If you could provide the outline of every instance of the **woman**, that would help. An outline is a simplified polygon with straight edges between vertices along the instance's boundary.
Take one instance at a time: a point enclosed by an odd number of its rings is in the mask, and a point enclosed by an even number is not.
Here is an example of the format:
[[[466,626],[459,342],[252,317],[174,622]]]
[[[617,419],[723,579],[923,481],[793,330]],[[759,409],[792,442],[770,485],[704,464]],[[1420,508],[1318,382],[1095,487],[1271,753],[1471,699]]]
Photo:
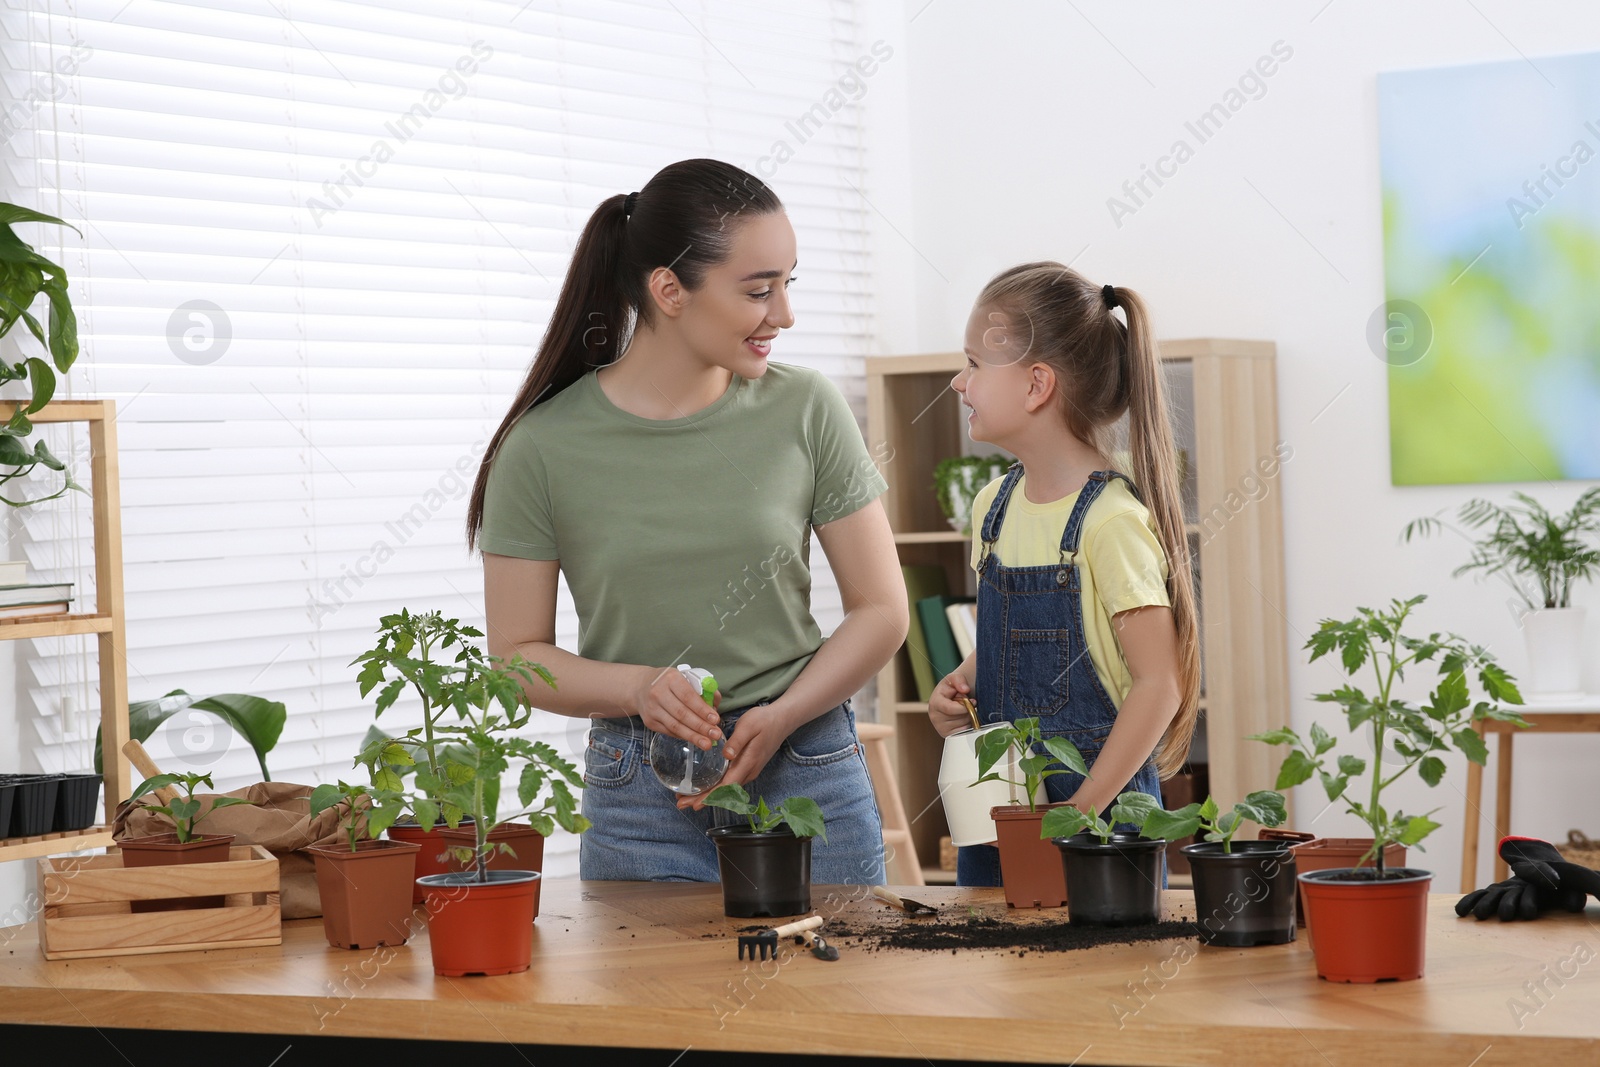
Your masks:
[[[790,796],[810,796],[824,809],[827,840],[814,843],[813,880],[823,884],[874,884],[884,880],[881,827],[847,699],[893,655],[907,631],[907,603],[890,530],[879,497],[886,487],[838,390],[816,372],[767,361],[773,340],[794,322],[787,293],[796,259],[794,231],[773,191],[738,167],[695,159],[664,168],[640,192],[603,200],[584,229],[537,357],[480,467],[468,513],[468,539],[483,550],[490,653],[546,664],[560,687],[529,690],[538,707],[592,720],[585,760],[584,813],[595,825],[581,840],[580,873],[584,879],[717,881],[715,850],[704,831],[733,820],[698,797],[676,799],[644,765],[649,730],[709,747],[725,737],[725,778],[774,804]],[[809,538],[813,527],[839,583],[846,618],[826,642],[810,612]],[[566,575],[580,621],[576,656],[554,644],[558,571]],[[673,667],[680,662],[706,668],[719,680],[721,698],[714,710]]]

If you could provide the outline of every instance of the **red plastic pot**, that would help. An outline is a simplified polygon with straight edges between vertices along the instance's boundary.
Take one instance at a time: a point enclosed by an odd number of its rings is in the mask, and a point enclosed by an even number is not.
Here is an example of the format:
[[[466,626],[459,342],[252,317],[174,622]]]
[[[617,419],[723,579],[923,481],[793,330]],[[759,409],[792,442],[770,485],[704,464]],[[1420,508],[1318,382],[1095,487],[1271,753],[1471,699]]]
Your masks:
[[[1068,894],[1061,853],[1049,838],[1040,838],[1042,820],[1046,812],[1063,804],[1040,805],[1033,811],[1022,805],[995,806],[990,813],[996,826],[1003,885],[1008,906],[1025,908],[1042,907],[1061,907],[1067,903]]]
[[[420,845],[399,841],[359,841],[354,851],[343,845],[306,848],[314,858],[325,933],[332,946],[351,949],[404,944],[411,932],[415,857]]]
[[[490,870],[541,871],[545,838],[526,823],[504,823],[493,828],[488,835],[488,842],[508,844],[514,851],[514,856],[495,850],[489,857],[485,866]],[[454,829],[444,828],[436,831],[448,847],[476,847],[475,830],[469,822]],[[447,871],[461,871],[467,867],[450,858],[445,866]]]
[[[121,850],[124,868],[203,863],[227,862],[234,835],[196,835],[186,842],[179,842],[175,832],[143,837],[116,840],[116,845]],[[220,908],[224,906],[224,898],[220,896],[207,896],[130,902],[130,909],[133,913]]]
[[[430,875],[445,873],[457,869],[441,856],[450,845],[439,834],[446,827],[441,822],[432,830],[425,830],[415,821],[392,824],[386,832],[387,839],[418,845],[420,850],[413,854],[414,863],[412,904],[421,904],[425,898],[423,887],[414,880]]]
[[[424,889],[429,917],[429,940],[435,974],[444,976],[497,975],[521,972],[530,967],[533,924],[537,911],[541,877],[536,871],[487,871],[488,883],[478,883],[473,872],[452,872],[426,876],[418,880]]]
[[[1422,978],[1425,967],[1427,898],[1432,872],[1406,868],[1391,870],[1379,881],[1373,868],[1310,871],[1298,876],[1307,911],[1307,926],[1319,977],[1335,982],[1366,983]]]
[[[1373,838],[1318,838],[1310,833],[1264,828],[1258,833],[1261,841],[1290,841],[1298,874],[1320,870],[1354,868],[1372,846]],[[1407,855],[1406,847],[1395,842],[1385,847],[1384,860],[1387,869],[1404,868]],[[1297,926],[1305,926],[1305,900],[1303,890],[1298,894]]]

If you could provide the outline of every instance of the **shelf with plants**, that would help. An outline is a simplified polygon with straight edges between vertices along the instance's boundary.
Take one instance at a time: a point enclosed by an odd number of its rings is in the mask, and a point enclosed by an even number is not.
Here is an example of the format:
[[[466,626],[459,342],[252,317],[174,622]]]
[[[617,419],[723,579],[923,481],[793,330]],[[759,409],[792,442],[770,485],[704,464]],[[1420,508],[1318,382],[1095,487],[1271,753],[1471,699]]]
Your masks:
[[[1265,746],[1245,743],[1245,735],[1277,729],[1287,722],[1287,652],[1279,478],[1286,455],[1277,437],[1275,345],[1261,341],[1199,339],[1161,342],[1178,445],[1184,452],[1183,502],[1200,593],[1203,675],[1201,726],[1191,760],[1207,774],[1203,787],[1225,807],[1272,785],[1277,771]],[[950,381],[965,363],[960,353],[867,358],[868,442],[890,486],[883,499],[903,566],[930,565],[943,569],[950,595],[977,595],[969,564],[971,537],[951,528],[935,492],[934,470],[941,460],[974,452]],[[895,724],[897,775],[906,811],[913,812],[912,839],[928,880],[949,880],[952,873],[927,866],[939,856],[939,839],[947,833],[936,781],[943,745],[927,720],[905,647],[877,676],[878,720]]]
[[[0,862],[110,846],[109,826],[117,800],[130,792],[129,771],[121,752],[129,733],[115,406],[110,400],[54,400],[58,378],[67,374],[79,355],[77,327],[64,270],[26,244],[11,227],[22,222],[67,227],[63,220],[12,204],[0,204],[0,248],[10,269],[0,273],[0,337],[23,323],[43,351],[0,366],[0,383],[27,387],[28,397],[0,401],[0,502],[9,507],[32,506],[82,489],[42,439],[31,436],[39,424],[86,423],[90,458],[95,597],[93,612],[12,617],[0,621],[0,641],[93,634],[97,637],[101,706],[101,754],[104,764],[105,825],[4,839],[8,827],[0,825]],[[23,499],[15,489],[34,471],[49,478],[50,495]],[[48,307],[44,323],[33,312]]]

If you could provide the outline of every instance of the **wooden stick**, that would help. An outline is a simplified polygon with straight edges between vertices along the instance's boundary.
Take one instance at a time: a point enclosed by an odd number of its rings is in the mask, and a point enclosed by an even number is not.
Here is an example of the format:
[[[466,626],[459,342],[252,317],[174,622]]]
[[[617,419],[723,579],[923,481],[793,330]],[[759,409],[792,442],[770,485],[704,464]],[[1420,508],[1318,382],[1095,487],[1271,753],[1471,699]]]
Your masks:
[[[123,752],[138,771],[147,779],[163,773],[152,760],[138,739],[130,739],[123,746]],[[168,805],[178,797],[178,791],[167,785],[154,792],[163,805]]]

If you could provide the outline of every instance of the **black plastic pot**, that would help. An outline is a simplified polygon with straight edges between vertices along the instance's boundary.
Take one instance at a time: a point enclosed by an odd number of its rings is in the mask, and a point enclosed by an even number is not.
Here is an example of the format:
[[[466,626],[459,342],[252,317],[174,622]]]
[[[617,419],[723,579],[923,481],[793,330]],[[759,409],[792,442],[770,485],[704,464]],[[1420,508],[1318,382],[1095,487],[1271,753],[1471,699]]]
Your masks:
[[[94,824],[102,779],[100,775],[91,773],[69,773],[60,777],[53,819],[53,830],[59,832],[82,830]]]
[[[0,776],[0,839],[10,836],[9,830],[13,811],[16,786],[9,776]]]
[[[52,775],[11,775],[10,780],[16,785],[9,835],[13,837],[35,836],[52,832],[60,777]]]
[[[786,916],[801,914],[810,910],[811,837],[797,837],[786,828],[757,834],[737,827],[723,827],[706,831],[716,846],[726,915],[731,917]]]
[[[1198,935],[1203,944],[1227,947],[1243,947],[1294,942],[1296,935],[1297,870],[1294,855],[1286,841],[1233,841],[1231,852],[1225,853],[1221,842],[1188,844],[1181,851],[1189,862],[1192,873]]]
[[[1145,839],[1132,832],[1118,831],[1106,843],[1086,830],[1072,836],[1051,839],[1061,852],[1067,888],[1068,915],[1070,923],[1101,926],[1151,925],[1161,920],[1161,889],[1164,879],[1166,841]]]

